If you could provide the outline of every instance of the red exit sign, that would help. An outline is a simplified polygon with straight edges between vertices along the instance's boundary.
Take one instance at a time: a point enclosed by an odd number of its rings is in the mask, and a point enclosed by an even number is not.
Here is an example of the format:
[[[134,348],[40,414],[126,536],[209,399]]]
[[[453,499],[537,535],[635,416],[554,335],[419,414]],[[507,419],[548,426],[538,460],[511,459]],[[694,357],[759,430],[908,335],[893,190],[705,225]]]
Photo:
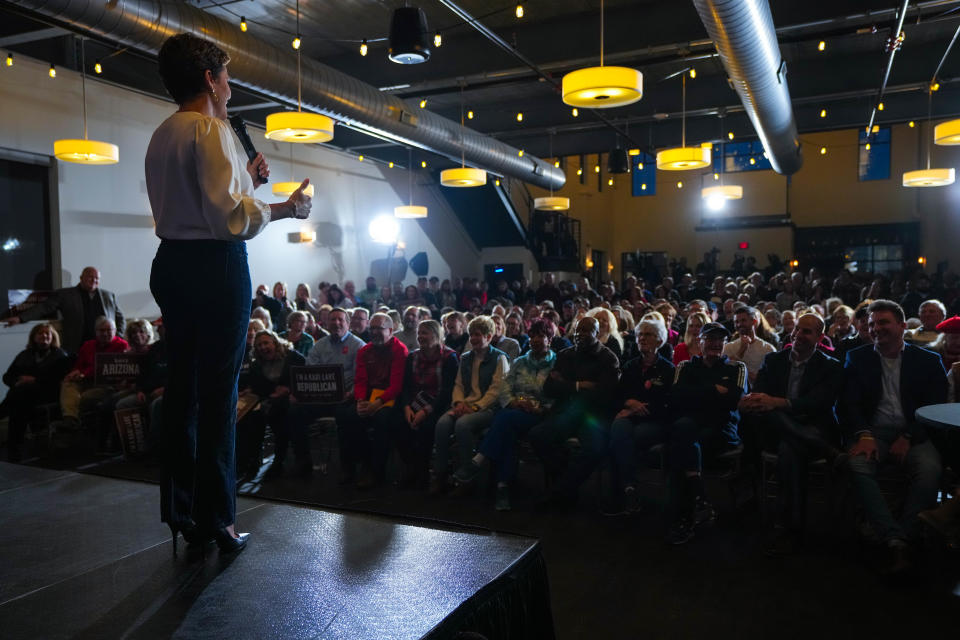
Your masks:
[[[749,249],[749,242],[741,242],[737,245],[740,250],[744,250]]]

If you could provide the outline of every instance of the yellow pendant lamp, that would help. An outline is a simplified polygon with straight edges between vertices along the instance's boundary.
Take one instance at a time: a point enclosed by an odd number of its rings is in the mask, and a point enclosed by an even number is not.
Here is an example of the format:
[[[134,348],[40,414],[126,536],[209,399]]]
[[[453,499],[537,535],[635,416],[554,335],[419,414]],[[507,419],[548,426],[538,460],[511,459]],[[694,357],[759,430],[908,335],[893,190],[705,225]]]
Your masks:
[[[549,196],[539,197],[534,199],[534,206],[536,210],[549,211],[565,211],[570,209],[570,199],[566,197],[554,196],[553,191],[552,183],[551,183]],[[552,133],[549,140],[549,152],[551,157],[553,156],[552,141]]]
[[[628,105],[639,101],[643,95],[643,77],[641,72],[635,69],[617,66],[603,66],[604,50],[604,15],[603,0],[601,0],[601,39],[600,66],[581,69],[565,74],[562,80],[562,101],[572,107],[609,108]]]
[[[272,185],[272,192],[275,196],[287,198],[295,192],[300,186],[301,182],[279,182]],[[311,198],[314,196],[314,186],[311,182],[304,190],[304,193]]]
[[[685,133],[685,97],[686,73],[682,73],[682,142],[680,147],[664,149],[656,154],[657,169],[664,170],[691,170],[700,169],[709,166],[711,160],[712,144],[705,143],[697,147],[687,147]]]
[[[461,167],[448,169],[441,171],[441,185],[448,187],[460,188],[482,186],[487,183],[487,174],[485,170],[465,167],[465,158],[463,138],[464,131],[463,89],[461,85],[461,98],[460,103],[461,110],[460,135],[461,157]],[[422,215],[406,215],[397,217],[427,217],[425,207]]]
[[[119,162],[119,153],[118,146],[112,143],[92,140],[88,140],[86,108],[85,73],[85,46],[82,38],[81,45],[82,112],[83,116],[83,139],[63,139],[54,141],[54,156],[59,160],[80,164],[98,165],[115,164]]]
[[[904,173],[902,177],[902,186],[911,188],[920,187],[932,187],[945,186],[955,183],[955,168],[930,168],[930,145],[928,141],[927,146],[926,168]],[[934,135],[935,144],[948,145],[960,144],[960,138],[955,142],[951,140],[956,136],[960,136],[960,131],[956,125],[959,121],[950,121],[937,126]],[[928,90],[928,125],[931,117],[933,85]]]
[[[955,145],[960,145],[960,120],[951,120],[937,125],[934,130],[934,144],[950,146]]]
[[[303,112],[301,96],[301,47],[296,46],[297,64],[298,102],[297,111],[279,112],[269,114],[266,119],[266,130],[265,137],[272,140],[295,143],[314,143],[327,142],[334,137],[334,120],[321,114]],[[296,8],[297,26],[297,32],[299,35],[299,0],[297,0]]]
[[[570,199],[566,197],[552,196],[547,197],[539,197],[535,198],[534,205],[536,210],[557,211],[564,211],[570,209]]]
[[[701,196],[709,210],[714,211],[719,211],[725,207],[727,201],[742,199],[743,195],[743,187],[739,185],[728,185],[724,183],[724,152],[722,141],[720,153],[721,159],[720,171],[714,174],[714,179],[719,180],[720,184],[715,186],[707,187],[701,189]],[[721,133],[722,131],[722,118],[721,120]]]
[[[487,180],[487,175],[484,170],[464,167],[443,170],[441,173],[441,185],[449,187],[472,187],[485,185]]]
[[[932,169],[928,168],[903,173],[902,184],[905,187],[927,187],[946,186],[954,183],[955,179],[955,172],[954,168],[950,168]]]
[[[408,169],[409,181],[408,204],[394,207],[394,218],[407,219],[428,218],[428,208],[425,206],[413,205],[412,201],[413,183],[412,149],[408,149]]]

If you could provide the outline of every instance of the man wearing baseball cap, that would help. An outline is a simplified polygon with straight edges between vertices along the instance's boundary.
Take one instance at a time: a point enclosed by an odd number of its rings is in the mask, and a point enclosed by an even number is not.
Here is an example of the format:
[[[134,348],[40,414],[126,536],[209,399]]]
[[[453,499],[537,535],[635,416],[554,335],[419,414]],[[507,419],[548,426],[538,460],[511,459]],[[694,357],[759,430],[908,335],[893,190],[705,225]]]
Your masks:
[[[730,333],[721,323],[709,322],[701,328],[699,335],[702,356],[696,356],[678,365],[670,397],[670,405],[676,417],[672,425],[669,444],[668,466],[674,487],[671,509],[674,521],[667,534],[667,542],[671,544],[684,544],[694,536],[696,526],[712,522],[716,516],[715,509],[703,498],[702,461],[703,457],[711,458],[739,444],[738,426],[739,420],[738,403],[747,390],[747,368],[742,362],[733,362],[723,355],[723,350]]]

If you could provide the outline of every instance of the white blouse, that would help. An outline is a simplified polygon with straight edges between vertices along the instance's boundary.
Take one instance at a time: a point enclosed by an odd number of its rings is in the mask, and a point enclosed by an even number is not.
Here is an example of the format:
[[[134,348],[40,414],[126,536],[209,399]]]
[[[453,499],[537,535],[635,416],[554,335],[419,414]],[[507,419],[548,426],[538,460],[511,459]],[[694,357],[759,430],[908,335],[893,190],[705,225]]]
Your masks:
[[[214,239],[239,241],[253,238],[270,223],[271,207],[253,196],[254,186],[229,127],[224,121],[195,112],[176,112],[163,122],[153,134],[146,154],[145,165],[147,191],[154,217],[157,236],[163,239],[180,240]]]

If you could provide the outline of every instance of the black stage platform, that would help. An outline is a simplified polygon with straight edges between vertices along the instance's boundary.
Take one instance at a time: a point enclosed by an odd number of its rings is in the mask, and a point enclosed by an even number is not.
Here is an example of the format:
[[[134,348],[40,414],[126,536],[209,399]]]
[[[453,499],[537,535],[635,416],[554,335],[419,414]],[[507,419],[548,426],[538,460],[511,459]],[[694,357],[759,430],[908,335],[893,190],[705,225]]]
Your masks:
[[[350,638],[449,638],[464,630],[482,632],[490,638],[554,638],[546,575],[539,544],[533,539],[478,530],[441,528],[419,521],[401,521],[365,514],[333,512],[253,499],[238,500],[238,529],[255,533],[248,548],[235,556],[220,557],[214,546],[204,558],[188,558],[182,539],[180,558],[173,561],[168,530],[158,520],[158,490],[155,485],[0,463],[0,638]]]

